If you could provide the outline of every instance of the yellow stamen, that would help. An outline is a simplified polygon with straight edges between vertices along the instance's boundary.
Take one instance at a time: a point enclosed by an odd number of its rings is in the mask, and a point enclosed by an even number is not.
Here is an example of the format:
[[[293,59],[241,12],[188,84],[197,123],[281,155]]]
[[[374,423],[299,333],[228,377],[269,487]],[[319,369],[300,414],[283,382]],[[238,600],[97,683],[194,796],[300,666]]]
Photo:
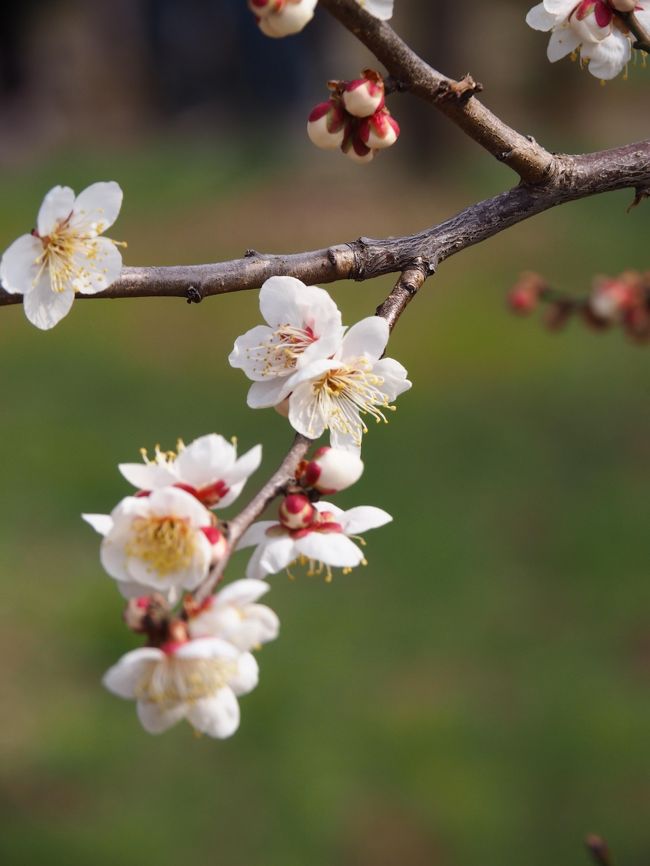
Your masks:
[[[169,708],[179,703],[192,703],[211,696],[224,687],[236,672],[236,665],[232,661],[211,658],[187,659],[168,657],[149,666],[135,690],[136,699],[149,701]]]
[[[143,560],[161,577],[190,566],[196,549],[195,531],[190,525],[188,519],[172,516],[152,516],[134,518],[132,525],[133,535],[125,549],[128,556],[132,556]]]

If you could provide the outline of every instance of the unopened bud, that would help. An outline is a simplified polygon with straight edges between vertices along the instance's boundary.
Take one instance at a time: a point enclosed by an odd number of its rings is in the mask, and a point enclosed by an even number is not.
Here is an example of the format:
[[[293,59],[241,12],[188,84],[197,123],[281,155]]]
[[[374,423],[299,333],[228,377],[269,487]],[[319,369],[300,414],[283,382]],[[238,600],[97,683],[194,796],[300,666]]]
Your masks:
[[[366,163],[371,161],[374,157],[375,151],[364,144],[360,139],[355,132],[347,135],[340,149],[352,160],[359,163]]]
[[[342,97],[346,110],[354,116],[364,118],[372,115],[384,106],[384,85],[383,80],[379,74],[373,70],[367,69],[363,71],[363,78],[345,82],[343,89]]]
[[[300,32],[313,17],[317,0],[287,0],[280,10],[259,18],[258,23],[260,30],[266,35],[273,38],[280,38]]]
[[[524,272],[506,297],[511,311],[519,315],[528,315],[537,307],[541,293],[547,288],[547,284],[543,278],[538,274],[533,272]]]
[[[627,279],[625,274],[621,278],[609,279],[599,279],[596,283],[589,299],[589,307],[596,316],[606,321],[611,322],[620,320],[625,313],[637,305],[639,298],[638,288],[631,279]]]
[[[359,128],[359,136],[363,143],[370,148],[375,149],[380,149],[392,146],[396,141],[400,133],[400,128],[398,124],[391,115],[388,109],[384,107],[368,118],[362,121]]]
[[[273,13],[280,12],[286,3],[286,0],[248,0],[248,8],[259,18],[264,18]]]
[[[212,546],[212,551],[211,562],[214,564],[222,559],[227,551],[227,542],[225,536],[217,526],[209,526],[207,527],[202,527],[202,531]]]
[[[335,149],[341,146],[345,135],[346,113],[338,101],[331,100],[317,105],[309,115],[307,127],[308,135],[313,144],[322,149]]]
[[[129,629],[137,633],[146,633],[150,635],[158,634],[165,629],[169,613],[169,605],[162,594],[154,593],[152,595],[133,598],[128,601],[124,610],[123,617],[125,623]]]
[[[318,514],[318,513],[305,494],[289,494],[284,499],[279,508],[279,520],[284,527],[291,530],[297,530],[304,529],[312,525]]]
[[[359,456],[354,452],[325,446],[316,451],[312,460],[305,464],[299,480],[305,487],[312,488],[323,494],[332,494],[346,489],[355,483],[363,473],[364,465]]]

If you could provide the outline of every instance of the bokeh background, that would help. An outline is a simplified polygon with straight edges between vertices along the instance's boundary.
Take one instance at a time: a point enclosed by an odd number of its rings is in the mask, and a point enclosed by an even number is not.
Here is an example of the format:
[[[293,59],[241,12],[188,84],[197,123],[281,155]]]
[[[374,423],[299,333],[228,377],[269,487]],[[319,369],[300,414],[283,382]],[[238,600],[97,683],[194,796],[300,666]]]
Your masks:
[[[541,866],[586,862],[581,840],[589,830],[605,834],[626,866],[646,865],[650,856],[650,589],[647,538],[650,411],[647,350],[574,325],[561,336],[507,315],[503,295],[522,269],[541,269],[556,287],[581,292],[594,274],[648,267],[648,216],[643,207],[626,214],[629,191],[578,203],[547,213],[445,263],[402,317],[389,351],[407,366],[414,384],[387,427],[371,429],[365,443],[366,476],[340,503],[377,504],[395,515],[395,523],[368,536],[369,566],[332,583],[275,575],[268,599],[283,620],[282,638],[260,652],[261,685],[242,701],[242,728],[229,742],[195,739],[186,725],[156,739],[140,730],[133,706],[101,690],[100,675],[138,641],[121,624],[121,600],[98,563],[98,538],[79,518],[80,511],[106,512],[129,490],[115,464],[137,459],[138,449],[214,431],[238,436],[241,448],[264,442],[265,464],[247,493],[271,471],[291,441],[287,423],[274,413],[245,409],[246,380],[225,361],[235,336],[259,321],[256,293],[230,295],[189,306],[179,299],[79,302],[54,332],[37,332],[16,306],[0,314],[2,496],[0,500],[2,715],[0,730],[0,859],[11,866],[226,864],[230,866]],[[125,205],[112,235],[128,241],[127,264],[179,264],[236,258],[248,247],[282,253],[423,228],[512,183],[511,175],[407,94],[390,100],[404,131],[400,144],[365,168],[310,147],[303,132],[306,112],[325,95],[324,79],[352,77],[369,59],[321,10],[302,36],[275,43],[260,36],[241,0],[149,0],[100,3],[25,1],[8,5],[0,32],[0,247],[32,227],[43,193],[58,182],[79,189],[98,179],[116,179],[125,190]],[[551,68],[545,60],[545,36],[527,30],[520,2],[398,0],[394,23],[433,64],[455,76],[470,70],[485,86],[485,102],[553,150],[593,150],[647,136],[648,71],[638,68],[604,88],[568,61]],[[331,287],[348,323],[371,313],[391,288],[390,279]],[[234,559],[229,576],[241,576],[245,559]]]

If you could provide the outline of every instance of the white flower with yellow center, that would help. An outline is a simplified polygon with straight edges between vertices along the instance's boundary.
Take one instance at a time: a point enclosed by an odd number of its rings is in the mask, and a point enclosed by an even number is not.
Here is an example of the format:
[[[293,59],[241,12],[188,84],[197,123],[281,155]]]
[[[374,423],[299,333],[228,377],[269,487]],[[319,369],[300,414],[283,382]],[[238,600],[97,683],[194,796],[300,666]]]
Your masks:
[[[225,508],[235,501],[241,492],[247,480],[259,467],[262,455],[261,445],[257,445],[237,459],[237,446],[218,434],[208,434],[197,439],[186,446],[179,440],[176,452],[163,452],[156,446],[154,457],[150,461],[143,450],[144,464],[120,464],[118,468],[124,477],[137,488],[144,491],[151,491],[165,486],[176,485],[195,496],[201,503],[210,508]]]
[[[40,207],[35,230],[18,238],[5,252],[0,263],[0,283],[7,292],[24,295],[24,309],[28,320],[41,329],[51,329],[69,312],[76,293],[95,294],[106,289],[119,277],[122,267],[122,258],[115,241],[99,236],[117,220],[122,201],[122,190],[116,182],[101,182],[88,186],[76,199],[72,188],[58,186],[49,191]]]
[[[332,447],[358,450],[367,427],[363,418],[372,417],[378,422],[387,421],[386,414],[394,409],[392,402],[397,396],[410,388],[406,369],[392,358],[381,358],[389,338],[389,327],[384,318],[373,316],[362,320],[353,326],[344,337],[340,347],[332,358],[315,361],[294,374],[290,381],[291,391],[288,416],[291,424],[299,433],[313,440],[329,428]]]
[[[344,572],[365,562],[364,553],[352,539],[367,530],[379,527],[391,521],[392,517],[381,509],[370,506],[359,506],[345,512],[330,503],[319,502],[314,505],[318,513],[316,520],[309,526],[294,530],[274,521],[261,521],[252,525],[243,535],[236,549],[257,545],[246,570],[246,578],[261,579],[267,575],[287,569],[294,563],[307,566],[309,575],[324,574],[326,580],[331,580],[331,568],[343,568]]]
[[[223,538],[214,525],[213,515],[192,495],[174,486],[154,490],[149,496],[127,497],[120,502],[110,515],[84,514],[84,519],[104,537],[101,544],[100,557],[103,567],[111,577],[115,579],[122,594],[128,598],[146,594],[153,589],[167,597],[172,602],[176,601],[182,589],[193,590],[205,579],[211,566],[223,549]]]
[[[258,666],[251,653],[243,653],[224,640],[209,638],[188,641],[178,644],[166,644],[162,648],[144,647],[127,653],[104,675],[103,682],[108,690],[122,698],[136,700],[139,719],[146,731],[153,734],[160,734],[185,718],[198,731],[217,738],[225,738],[233,735],[239,726],[240,714],[237,697],[250,692],[258,683]]]
[[[217,637],[227,641],[242,651],[249,651],[277,638],[279,631],[279,621],[277,615],[267,606],[255,602],[270,589],[269,584],[261,580],[243,579],[234,582],[207,599],[189,620],[187,625],[191,637]]]
[[[291,392],[290,377],[313,361],[332,356],[340,346],[344,331],[339,310],[327,292],[317,287],[304,285],[299,279],[278,275],[267,280],[261,288],[259,299],[261,313],[267,324],[253,328],[237,339],[229,359],[231,366],[242,369],[253,382],[248,394],[248,405],[252,408],[264,408],[280,404]]]

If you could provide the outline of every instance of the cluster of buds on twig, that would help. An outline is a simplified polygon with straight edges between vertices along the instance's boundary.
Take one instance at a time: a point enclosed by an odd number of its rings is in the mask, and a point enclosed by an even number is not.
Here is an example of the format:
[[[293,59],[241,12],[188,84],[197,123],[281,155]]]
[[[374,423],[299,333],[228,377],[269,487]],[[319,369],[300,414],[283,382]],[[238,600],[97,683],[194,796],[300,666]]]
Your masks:
[[[341,149],[348,157],[357,162],[364,163],[371,161],[377,151],[392,146],[399,136],[400,128],[385,104],[385,88],[381,74],[371,69],[364,69],[360,78],[349,81],[328,81],[331,96],[328,101],[318,104],[309,115],[307,129],[310,140],[318,147],[324,149]]]
[[[602,331],[618,325],[630,339],[638,343],[650,343],[650,272],[641,272],[628,270],[615,277],[598,276],[593,279],[591,292],[585,296],[579,297],[563,294],[551,288],[543,277],[535,273],[523,273],[508,295],[508,305],[513,312],[519,315],[528,315],[540,307],[545,307],[544,322],[549,330],[561,330],[572,318],[579,317],[591,330]]]
[[[274,38],[279,38],[300,32],[313,17],[315,8],[318,0],[248,0],[248,7],[254,14],[260,30],[267,36]]]

